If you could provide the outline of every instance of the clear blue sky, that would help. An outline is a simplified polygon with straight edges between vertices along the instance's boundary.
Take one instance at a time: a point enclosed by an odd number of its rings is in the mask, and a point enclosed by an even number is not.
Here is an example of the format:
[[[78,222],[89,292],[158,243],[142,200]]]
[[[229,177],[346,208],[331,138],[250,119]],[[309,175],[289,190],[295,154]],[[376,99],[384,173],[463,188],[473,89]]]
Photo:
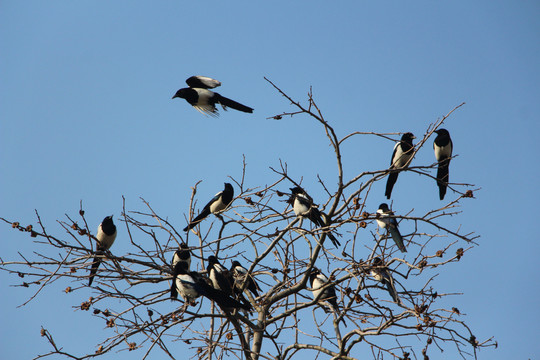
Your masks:
[[[455,302],[478,338],[495,337],[500,349],[481,350],[479,359],[539,358],[538,324],[540,320],[537,217],[539,169],[533,143],[539,132],[540,74],[540,3],[536,1],[408,1],[278,2],[6,1],[0,2],[0,216],[35,225],[35,208],[51,232],[62,233],[55,221],[67,213],[75,217],[82,199],[89,223],[98,224],[104,216],[113,213],[119,218],[124,194],[130,209],[141,209],[140,196],[180,228],[184,226],[192,184],[204,179],[198,190],[202,203],[222,187],[227,175],[240,178],[244,153],[248,164],[247,180],[251,185],[269,184],[277,178],[267,167],[287,161],[291,175],[303,182],[317,199],[316,174],[331,182],[335,163],[320,126],[304,117],[274,121],[266,118],[292,108],[262,77],[267,76],[293,97],[304,102],[310,85],[320,108],[341,137],[352,131],[411,132],[421,136],[428,125],[462,102],[467,102],[444,125],[451,132],[457,157],[451,164],[451,179],[481,186],[475,200],[465,201],[458,224],[481,235],[478,246],[437,280],[449,292],[464,292]],[[60,291],[69,284],[52,285],[26,307],[16,309],[33,291],[13,286],[21,280],[0,272],[0,317],[3,323],[0,340],[3,357],[28,359],[49,349],[39,332],[41,324],[52,332],[57,342],[70,350],[92,351],[104,331],[102,322],[72,308],[91,296],[90,288],[67,295]],[[170,98],[189,76],[197,74],[211,76],[223,82],[219,92],[256,109],[253,115],[223,110],[219,119],[204,117],[182,100]],[[343,147],[348,178],[364,170],[382,169],[388,165],[392,143],[380,138],[358,137]],[[394,191],[394,207],[422,210],[438,205],[434,184],[413,174],[401,175]],[[28,255],[34,248],[30,238],[13,231],[9,225],[0,224],[1,258],[14,259],[18,251]],[[415,164],[431,164],[434,158],[429,146],[414,159]],[[114,251],[128,251],[120,233]],[[107,358],[130,358],[135,354],[123,352]],[[381,198],[372,200],[375,210],[385,191],[379,183]]]

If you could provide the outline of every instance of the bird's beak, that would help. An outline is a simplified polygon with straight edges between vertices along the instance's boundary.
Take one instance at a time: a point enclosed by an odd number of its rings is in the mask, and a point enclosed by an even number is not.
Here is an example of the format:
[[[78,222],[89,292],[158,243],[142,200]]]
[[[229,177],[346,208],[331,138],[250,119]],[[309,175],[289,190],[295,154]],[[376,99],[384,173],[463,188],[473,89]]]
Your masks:
[[[176,94],[170,99],[173,99],[177,97]]]
[[[111,215],[111,219],[112,219],[114,215]]]

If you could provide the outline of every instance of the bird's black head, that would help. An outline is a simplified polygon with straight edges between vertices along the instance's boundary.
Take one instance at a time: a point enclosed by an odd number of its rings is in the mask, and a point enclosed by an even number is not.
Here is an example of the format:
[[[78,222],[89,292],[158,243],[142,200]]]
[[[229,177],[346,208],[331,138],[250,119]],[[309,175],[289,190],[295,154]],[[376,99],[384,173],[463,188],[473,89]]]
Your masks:
[[[182,242],[180,245],[180,249],[187,249],[189,248],[186,243]]]
[[[412,143],[412,140],[416,138],[413,133],[409,132],[408,132],[404,134],[403,133],[401,140],[402,141],[413,144]]]
[[[389,210],[388,204],[386,203],[381,203],[379,207],[379,209],[385,212]]]
[[[317,275],[321,274],[321,272],[317,267],[313,267],[310,274],[310,279],[313,280]]]
[[[372,259],[372,266],[382,266],[383,264],[382,260],[380,259],[382,258],[376,257]]]
[[[185,88],[181,88],[183,89],[179,89],[172,98],[172,99],[177,98],[186,98],[186,92],[189,90]]]
[[[234,260],[231,265],[232,268],[234,268],[238,266],[241,267],[241,264],[238,262],[240,261]]]
[[[297,186],[296,187],[290,188],[290,189],[293,195],[294,194],[304,194],[305,192],[301,187]]]
[[[443,128],[440,129],[436,130],[435,129],[435,133],[437,133],[437,135],[442,136],[449,136],[449,134],[448,130],[447,130]]]
[[[229,191],[234,191],[233,186],[229,183],[224,183],[224,190]]]
[[[210,265],[217,264],[218,262],[217,258],[214,256],[212,255],[208,257],[207,260]]]

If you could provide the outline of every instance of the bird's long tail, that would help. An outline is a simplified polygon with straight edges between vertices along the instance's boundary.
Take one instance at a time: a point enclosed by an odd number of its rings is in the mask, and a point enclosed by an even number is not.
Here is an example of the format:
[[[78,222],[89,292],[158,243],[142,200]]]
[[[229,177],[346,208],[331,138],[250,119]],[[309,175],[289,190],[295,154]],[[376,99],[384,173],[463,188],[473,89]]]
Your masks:
[[[449,168],[450,158],[446,158],[446,159],[440,161],[437,172],[437,184],[439,188],[439,192],[440,200],[443,200],[445,196],[447,189],[449,178]]]
[[[175,275],[173,275],[172,283],[170,291],[170,298],[173,299],[177,299],[178,297],[178,292],[176,282],[177,276]]]
[[[407,252],[406,248],[404,244],[402,235],[400,233],[398,228],[394,226],[390,225],[389,224],[388,228],[392,238],[401,252]]]
[[[187,232],[197,225],[200,222],[210,214],[210,210],[205,208],[204,207],[203,211],[189,223],[189,225],[184,228],[183,231]]]
[[[239,309],[243,309],[249,311],[253,310],[252,309],[251,305],[246,299],[246,303],[242,303],[234,299],[224,292],[220,290],[215,289],[211,287],[207,287],[205,292],[205,296],[217,303],[223,310],[228,309],[234,308]]]
[[[399,173],[398,171],[392,171],[388,176],[386,186],[385,196],[389,199],[391,198],[391,194],[394,186],[397,180]]]
[[[401,305],[401,301],[396,290],[392,280],[388,280],[384,281],[386,282],[387,289],[393,300],[395,302],[400,305]]]
[[[233,108],[233,109],[248,113],[253,113],[253,108],[248,107],[235,101],[225,97],[219,94],[215,93],[215,96],[217,96],[217,102],[219,102],[222,106],[227,107]]]
[[[100,257],[98,256],[99,254],[97,251],[92,264],[90,273],[89,278],[89,286],[91,286],[98,269],[99,265],[100,265],[101,261]]]

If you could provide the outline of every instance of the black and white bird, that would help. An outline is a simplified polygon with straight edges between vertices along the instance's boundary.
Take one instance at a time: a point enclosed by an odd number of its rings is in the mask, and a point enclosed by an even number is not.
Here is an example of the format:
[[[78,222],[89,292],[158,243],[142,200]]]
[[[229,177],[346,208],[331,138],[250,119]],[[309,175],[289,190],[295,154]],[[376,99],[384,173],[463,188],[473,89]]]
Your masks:
[[[258,285],[252,276],[248,274],[248,270],[241,265],[238,260],[233,261],[230,269],[230,273],[231,273],[234,281],[234,285],[233,289],[236,294],[240,294],[243,283],[246,282],[245,286],[245,290],[249,290],[253,295],[256,299],[259,295],[259,291],[261,291]]]
[[[387,179],[385,195],[388,199],[390,199],[393,187],[397,180],[400,170],[405,169],[411,162],[414,151],[414,146],[412,142],[415,137],[411,132],[408,132],[403,135],[401,139],[394,147],[390,165],[390,172]]]
[[[220,81],[204,76],[193,76],[185,80],[189,87],[179,89],[172,98],[183,98],[190,104],[200,112],[206,114],[216,117],[219,115],[215,105],[220,103],[225,111],[227,107],[244,112],[249,113],[253,113],[253,108],[244,105],[223,96],[218,93],[209,90],[221,85]]]
[[[172,260],[173,276],[171,287],[170,297],[176,300],[178,295],[176,283],[176,279],[181,267],[188,271],[189,271],[191,263],[191,255],[190,251],[188,247],[185,243],[180,243],[180,249],[176,250]]]
[[[222,291],[226,293],[231,296],[233,295],[233,279],[228,269],[225,268],[218,260],[215,256],[212,255],[208,257],[207,274],[211,281],[214,288]]]
[[[234,189],[230,183],[226,183],[223,191],[218,192],[210,202],[208,202],[199,215],[194,218],[182,231],[188,231],[194,227],[205,218],[210,214],[216,214],[223,210],[227,208],[232,201],[234,196]]]
[[[444,199],[446,193],[449,180],[449,166],[452,155],[453,150],[453,146],[451,138],[449,132],[445,129],[440,129],[435,131],[437,134],[433,144],[434,149],[435,157],[438,163],[437,178],[437,184],[439,189],[439,193],[440,201]]]
[[[327,226],[327,218],[325,214],[318,210],[317,206],[313,202],[312,198],[305,191],[305,190],[298,186],[290,189],[292,193],[289,199],[288,198],[288,203],[292,205],[295,215],[303,218],[305,217],[309,219],[312,223],[319,227],[323,227]],[[340,246],[340,243],[330,231],[325,232],[334,245],[336,247]]]
[[[377,215],[376,220],[379,227],[383,229],[387,229],[400,251],[407,252],[405,245],[404,245],[402,236],[399,230],[397,220],[393,217],[391,217],[393,214],[386,203],[382,203],[377,211]]]
[[[374,279],[380,282],[387,287],[387,290],[391,296],[394,302],[400,305],[402,304],[395,287],[393,278],[386,267],[383,262],[379,257],[375,257],[372,261],[371,270],[371,274]]]
[[[312,293],[315,300],[319,297],[318,304],[322,306],[328,305],[336,315],[339,315],[339,307],[337,302],[337,298],[335,288],[333,285],[331,285],[323,289],[323,287],[329,283],[329,279],[317,268],[313,267],[311,271],[310,276],[310,285],[312,289]]]
[[[91,269],[89,277],[89,285],[90,287],[97,272],[97,270],[101,262],[101,257],[106,251],[110,249],[114,242],[116,238],[117,234],[117,230],[115,225],[113,221],[113,215],[104,218],[100,225],[98,227],[96,238],[98,243]]]
[[[243,309],[248,310],[251,308],[249,304],[243,304],[234,299],[224,292],[214,288],[210,285],[205,277],[196,272],[191,272],[184,268],[186,266],[180,266],[176,279],[177,292],[180,294],[185,301],[185,308],[189,305],[194,305],[197,298],[201,296],[204,296],[218,304],[222,310],[227,311],[231,309]]]

